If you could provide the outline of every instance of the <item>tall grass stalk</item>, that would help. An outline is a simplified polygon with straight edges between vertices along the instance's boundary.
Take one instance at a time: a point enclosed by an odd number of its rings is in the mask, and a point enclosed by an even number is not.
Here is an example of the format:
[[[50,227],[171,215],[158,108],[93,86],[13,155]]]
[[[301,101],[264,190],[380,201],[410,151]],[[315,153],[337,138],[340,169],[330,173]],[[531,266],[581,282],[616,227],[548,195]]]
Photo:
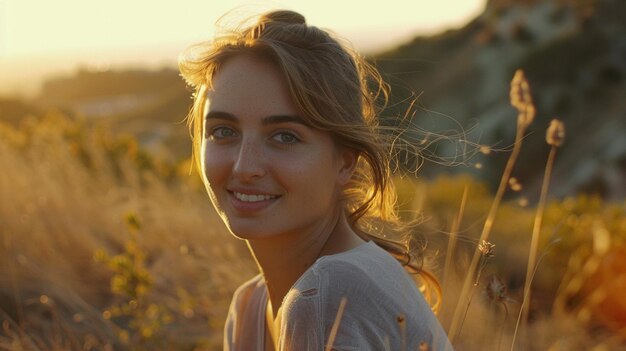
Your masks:
[[[531,291],[532,281],[536,270],[536,266],[538,245],[549,186],[551,176],[557,149],[562,144],[564,137],[564,128],[562,123],[555,118],[546,132],[546,141],[551,147],[545,169],[542,184],[539,201],[535,215],[528,262],[524,288],[523,301],[519,312],[511,347],[513,351],[520,324],[524,328],[527,324],[530,305]]]
[[[478,242],[486,242],[489,237],[497,211],[506,188],[514,165],[521,149],[523,131],[518,130],[515,145],[511,155],[508,161],[498,189],[486,220]],[[449,332],[449,336],[452,342],[460,330],[456,330],[462,325],[461,313],[469,308],[472,300],[467,297],[471,295],[472,288],[475,284],[473,283],[476,269],[481,258],[481,252],[477,246],[473,255],[472,260],[464,281],[460,297],[455,310]]]
[[[326,346],[325,351],[331,351],[338,331],[339,326],[341,322],[342,316],[344,312],[346,303],[347,303],[347,299],[346,297],[342,297],[332,328],[328,339],[328,343]]]
[[[444,266],[444,270],[443,283],[444,291],[447,291],[450,286],[452,277],[452,261],[456,247],[458,236],[458,234],[466,206],[467,199],[468,195],[469,186],[467,184],[464,189],[458,213],[452,224],[447,249],[447,253]]]
[[[535,108],[530,93],[530,88],[522,70],[517,70],[511,84],[511,89],[510,93],[511,103],[518,111],[516,136],[512,151],[506,165],[499,185],[482,230],[478,243],[486,242],[492,229],[496,214],[512,173],[515,164],[520,153],[524,135],[527,128],[535,117]],[[475,250],[467,273],[464,280],[460,296],[456,307],[454,313],[449,332],[450,341],[453,342],[455,338],[460,332],[463,311],[467,311],[471,303],[471,291],[473,287],[474,276],[481,257],[481,253],[477,245]]]

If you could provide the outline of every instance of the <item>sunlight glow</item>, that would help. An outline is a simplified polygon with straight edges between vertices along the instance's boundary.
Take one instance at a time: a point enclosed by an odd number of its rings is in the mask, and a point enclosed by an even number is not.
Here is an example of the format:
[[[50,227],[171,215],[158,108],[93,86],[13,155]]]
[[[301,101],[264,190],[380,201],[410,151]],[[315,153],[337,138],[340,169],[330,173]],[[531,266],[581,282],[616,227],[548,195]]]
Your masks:
[[[392,41],[398,37],[414,35],[420,32],[431,32],[451,26],[458,26],[479,13],[483,6],[483,0],[454,0],[424,1],[388,0],[381,4],[364,6],[362,2],[329,0],[307,1],[209,1],[189,0],[173,2],[158,2],[141,0],[129,1],[118,0],[102,1],[67,0],[46,1],[30,0],[0,0],[0,10],[2,49],[0,56],[20,56],[44,53],[97,50],[135,47],[139,54],[142,47],[181,46],[210,37],[214,23],[221,15],[234,8],[245,14],[272,8],[289,8],[299,11],[305,15],[310,23],[336,31],[361,46],[371,46],[372,41],[382,44],[383,40]]]
[[[331,30],[352,43],[356,49],[366,54],[391,48],[418,35],[425,35],[464,25],[482,11],[485,0],[389,0],[366,6],[362,1],[348,0],[344,1],[328,0],[307,1],[303,0],[282,1],[270,0],[257,1],[227,0],[187,0],[159,2],[140,0],[127,1],[67,0],[44,1],[36,0],[0,0],[0,74],[3,78],[0,88],[0,92],[30,90],[34,80],[40,80],[42,76],[72,71],[78,66],[98,70],[124,66],[158,67],[175,65],[179,53],[191,44],[211,39],[217,19],[232,10],[230,19],[244,18],[266,10],[282,8],[295,10],[305,15],[309,23]]]

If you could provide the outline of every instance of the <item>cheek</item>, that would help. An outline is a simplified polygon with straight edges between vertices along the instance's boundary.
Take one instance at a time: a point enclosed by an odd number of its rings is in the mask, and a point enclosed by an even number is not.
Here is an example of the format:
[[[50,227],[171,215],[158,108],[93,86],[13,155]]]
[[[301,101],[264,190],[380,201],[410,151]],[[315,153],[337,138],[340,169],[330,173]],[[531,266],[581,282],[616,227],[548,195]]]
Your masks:
[[[201,163],[203,179],[208,187],[210,184],[216,185],[227,175],[229,167],[228,157],[225,153],[210,147],[203,147],[201,157],[202,165]]]
[[[203,146],[201,155],[202,179],[208,195],[212,203],[218,214],[223,217],[222,202],[224,201],[223,196],[219,189],[223,187],[228,178],[228,163],[224,154],[210,148],[204,148]]]
[[[337,173],[333,166],[332,160],[324,155],[309,154],[291,162],[287,162],[283,164],[282,171],[276,173],[286,175],[282,178],[288,183],[306,193],[309,200],[328,201],[328,197],[333,197],[337,186]]]

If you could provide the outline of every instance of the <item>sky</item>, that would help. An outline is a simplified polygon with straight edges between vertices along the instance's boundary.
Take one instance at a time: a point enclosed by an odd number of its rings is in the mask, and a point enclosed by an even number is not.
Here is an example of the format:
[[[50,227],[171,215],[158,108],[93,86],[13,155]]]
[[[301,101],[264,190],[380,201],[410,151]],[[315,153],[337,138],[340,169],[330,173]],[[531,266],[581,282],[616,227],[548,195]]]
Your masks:
[[[362,53],[371,53],[391,48],[418,35],[427,35],[462,26],[482,11],[486,0],[387,0],[369,3],[363,0],[299,0],[283,1],[267,0],[257,1],[225,0],[106,0],[0,0],[0,94],[34,94],[41,80],[53,74],[67,74],[81,66],[95,71],[121,67],[151,67],[174,66],[179,53],[191,44],[210,39],[214,32],[215,22],[228,11],[230,20],[248,16],[270,9],[283,8],[295,10],[303,14],[309,24],[330,29],[353,44]]]

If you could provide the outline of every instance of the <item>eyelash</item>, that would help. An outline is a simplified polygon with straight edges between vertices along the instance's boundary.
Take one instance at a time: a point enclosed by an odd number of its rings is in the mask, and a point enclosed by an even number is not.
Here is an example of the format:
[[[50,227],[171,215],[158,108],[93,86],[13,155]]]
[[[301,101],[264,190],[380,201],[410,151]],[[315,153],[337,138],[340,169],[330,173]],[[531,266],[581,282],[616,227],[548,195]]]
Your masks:
[[[284,131],[281,131],[276,133],[272,136],[272,140],[274,140],[282,144],[293,144],[297,143],[301,141],[300,138],[293,133]],[[276,137],[287,136],[293,140],[288,142],[286,142],[281,140],[279,140],[283,138],[279,138],[277,141]]]
[[[215,140],[222,140],[228,138],[237,137],[237,132],[232,128],[223,126],[219,126],[208,130],[210,132],[208,137]],[[285,131],[281,131],[272,135],[271,138],[272,140],[284,145],[294,144],[300,142],[301,140],[298,136],[291,132]],[[229,135],[217,135],[220,131],[222,134],[225,130],[233,134]],[[292,139],[292,141],[283,141],[281,136],[286,136]]]
[[[223,126],[219,126],[209,130],[210,134],[209,133],[208,137],[213,139],[220,140],[231,137],[236,136],[237,132],[232,128]],[[232,135],[224,136],[217,136],[218,131],[228,131],[232,133]]]

